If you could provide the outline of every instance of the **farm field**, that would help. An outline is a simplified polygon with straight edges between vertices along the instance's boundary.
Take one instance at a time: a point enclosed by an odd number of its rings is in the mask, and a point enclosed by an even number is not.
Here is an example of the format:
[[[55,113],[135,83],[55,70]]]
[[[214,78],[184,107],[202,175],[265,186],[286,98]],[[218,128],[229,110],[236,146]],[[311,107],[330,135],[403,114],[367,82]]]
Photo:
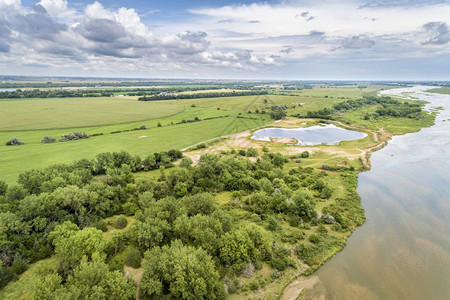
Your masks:
[[[341,101],[345,98],[356,97],[363,94],[376,92],[381,87],[371,87],[363,90],[353,87],[341,88],[317,88],[278,95],[268,95],[157,101],[137,101],[137,97],[60,98],[54,99],[0,99],[0,147],[2,171],[0,178],[10,184],[15,182],[17,175],[26,170],[61,163],[65,163],[82,158],[91,158],[100,152],[125,150],[132,154],[145,155],[149,153],[171,149],[182,149],[199,142],[220,136],[260,127],[273,122],[268,115],[254,114],[255,110],[263,111],[265,107],[287,105],[289,114],[306,114],[307,111],[320,109]],[[49,136],[58,139],[61,135],[76,131],[85,132],[89,135],[103,133],[103,135],[83,140],[61,143],[41,144],[42,137]],[[12,137],[17,137],[26,144],[19,147],[8,147],[4,144]],[[128,130],[139,127],[144,124],[148,130],[131,131],[114,134],[110,132]],[[203,121],[179,124],[182,120],[194,120],[196,117]],[[203,119],[224,117],[210,120]]]

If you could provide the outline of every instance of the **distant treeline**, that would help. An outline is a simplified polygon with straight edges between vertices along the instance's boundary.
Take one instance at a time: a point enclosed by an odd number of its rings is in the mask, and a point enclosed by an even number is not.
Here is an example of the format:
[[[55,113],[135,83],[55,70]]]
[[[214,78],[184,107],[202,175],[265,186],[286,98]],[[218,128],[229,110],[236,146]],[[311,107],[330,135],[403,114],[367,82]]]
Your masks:
[[[370,117],[389,116],[398,118],[402,117],[407,118],[416,118],[422,112],[422,108],[420,103],[401,102],[390,97],[384,97],[366,96],[362,98],[354,100],[349,100],[335,104],[332,108],[326,108],[316,111],[307,111],[306,117],[309,118],[334,119],[334,114],[337,112],[344,112],[359,109],[365,107],[378,105],[379,107],[373,113],[365,115],[364,119],[369,119]],[[304,117],[300,115],[295,115],[298,117]]]
[[[267,95],[268,93],[267,91],[256,90],[252,91],[244,91],[222,92],[216,92],[192,94],[162,94],[151,96],[145,96],[137,98],[140,101],[145,101],[168,100],[188,99],[205,98],[227,97],[242,96],[263,95]]]
[[[77,90],[61,89],[45,90],[33,89],[31,90],[19,89],[15,91],[6,91],[0,92],[0,98],[56,98],[79,97],[109,97],[114,96],[115,92],[125,96],[139,96],[154,95],[151,97],[158,97],[161,92],[176,93],[188,91],[195,91],[217,89],[221,89],[224,87],[169,87],[164,89],[158,88],[146,88],[124,89],[81,89]]]

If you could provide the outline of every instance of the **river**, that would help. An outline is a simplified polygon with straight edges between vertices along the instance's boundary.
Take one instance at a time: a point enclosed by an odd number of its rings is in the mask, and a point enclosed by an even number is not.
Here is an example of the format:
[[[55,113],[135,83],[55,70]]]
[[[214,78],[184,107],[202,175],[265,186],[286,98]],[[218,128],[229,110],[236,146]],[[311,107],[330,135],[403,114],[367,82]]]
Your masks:
[[[346,247],[323,266],[309,280],[314,279],[315,286],[306,292],[305,299],[450,299],[450,95],[443,95],[426,93],[427,87],[419,86],[386,91],[382,94],[400,95],[405,92],[412,92],[411,96],[430,102],[427,107],[444,107],[437,116],[435,125],[415,133],[394,137],[385,148],[373,154],[371,158],[372,170],[359,174],[358,189],[367,218],[366,223],[355,231],[349,239]]]

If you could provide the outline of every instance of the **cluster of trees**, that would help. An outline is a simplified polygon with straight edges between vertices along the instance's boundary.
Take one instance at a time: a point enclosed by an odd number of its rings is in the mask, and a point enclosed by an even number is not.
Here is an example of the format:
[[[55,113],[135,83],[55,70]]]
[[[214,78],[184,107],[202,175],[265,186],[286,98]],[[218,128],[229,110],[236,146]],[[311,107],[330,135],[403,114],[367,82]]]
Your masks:
[[[251,276],[254,270],[268,264],[274,271],[274,279],[285,269],[295,265],[291,257],[291,248],[280,242],[277,232],[281,230],[280,220],[285,220],[294,228],[303,223],[318,224],[331,224],[338,230],[350,230],[355,221],[346,209],[358,209],[356,198],[349,204],[345,198],[335,206],[326,207],[327,218],[317,219],[316,202],[330,197],[333,192],[325,182],[326,173],[310,168],[295,167],[287,172],[283,169],[288,159],[282,155],[265,152],[253,162],[233,152],[225,155],[203,155],[195,168],[189,158],[183,158],[179,150],[151,154],[143,159],[124,152],[99,154],[92,160],[81,160],[69,165],[56,165],[48,168],[28,171],[19,176],[18,185],[9,187],[0,181],[0,281],[3,285],[26,269],[26,264],[55,254],[56,266],[40,271],[33,295],[35,299],[47,299],[54,295],[63,298],[129,299],[135,295],[135,289],[122,273],[124,263],[139,268],[141,257],[145,258],[143,266],[144,271],[140,287],[141,297],[160,298],[167,296],[184,299],[224,299],[226,292],[233,293],[240,289],[234,279],[241,274]],[[135,215],[135,222],[130,226],[124,216],[118,217],[112,226],[125,230],[116,233],[108,240],[103,239],[102,230],[107,230],[103,219],[115,215]],[[217,207],[215,193],[229,191],[233,200],[225,206]],[[133,177],[133,172],[160,168],[159,180],[141,176]],[[318,242],[317,255],[323,255],[335,244]],[[231,213],[235,207],[253,217],[242,221]],[[249,149],[245,155],[258,156],[257,150]],[[172,169],[173,161],[182,158],[178,167]],[[297,254],[308,259],[306,250]],[[301,244],[310,248],[312,242]]]
[[[18,185],[9,187],[4,182],[0,182],[0,257],[2,261],[0,269],[0,282],[2,286],[26,269],[26,263],[40,260],[52,254],[53,246],[47,235],[58,225],[68,220],[81,228],[92,226],[99,226],[103,218],[117,214],[133,214],[136,209],[136,205],[131,199],[137,199],[142,190],[148,189],[147,185],[152,185],[144,179],[134,179],[132,172],[156,169],[161,167],[168,168],[172,166],[174,161],[182,156],[181,152],[177,150],[152,154],[143,159],[137,156],[132,156],[126,152],[108,153],[98,154],[94,160],[83,159],[70,165],[56,165],[43,169],[35,169],[19,174]],[[98,180],[93,180],[95,175]]]
[[[169,100],[187,99],[206,98],[227,97],[242,96],[263,95],[267,95],[268,91],[254,90],[252,91],[243,91],[221,92],[198,93],[186,94],[160,94],[152,96],[147,96],[139,97],[138,100],[143,101]]]
[[[88,137],[90,136],[83,132],[70,132],[70,133],[62,135],[59,139],[60,142],[63,142],[76,140],[90,138]]]
[[[353,100],[353,99],[334,104],[332,108],[326,108],[316,111],[308,111],[306,117],[310,118],[333,119],[336,111],[344,112],[358,109],[369,106],[378,106],[375,112],[364,116],[366,120],[372,117],[376,118],[380,116],[389,116],[398,118],[402,117],[409,118],[417,118],[422,111],[422,107],[420,103],[401,102],[388,96],[379,97],[375,96],[363,96],[365,97]]]

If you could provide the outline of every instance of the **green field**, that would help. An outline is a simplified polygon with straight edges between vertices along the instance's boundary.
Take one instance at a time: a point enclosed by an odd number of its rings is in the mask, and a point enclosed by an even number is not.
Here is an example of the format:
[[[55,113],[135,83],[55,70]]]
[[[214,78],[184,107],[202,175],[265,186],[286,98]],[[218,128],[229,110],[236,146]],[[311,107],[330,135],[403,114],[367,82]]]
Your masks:
[[[64,163],[83,158],[91,158],[101,152],[125,150],[132,154],[145,155],[149,153],[171,149],[181,149],[211,138],[260,127],[273,122],[268,115],[254,114],[255,110],[264,110],[267,106],[280,105],[287,105],[289,114],[304,113],[331,105],[349,97],[357,97],[375,91],[380,87],[373,87],[362,90],[355,88],[344,87],[342,88],[318,88],[293,92],[288,95],[267,95],[142,102],[132,98],[69,98],[47,99],[0,99],[0,164],[2,168],[0,179],[10,184],[14,182],[19,174],[26,170],[58,163]],[[58,139],[61,135],[74,131],[82,131],[90,135],[103,133],[103,135],[83,140],[62,143],[42,144],[41,140],[45,135]],[[19,146],[4,146],[10,137],[17,137],[26,144]],[[111,132],[133,129],[145,125],[149,129],[112,134]],[[193,119],[199,117],[201,122],[178,124],[183,120]],[[222,116],[223,118],[202,120]],[[157,127],[159,122],[163,127]]]
[[[431,93],[446,94],[450,94],[450,87],[442,87],[440,88],[436,88],[428,90],[426,91]]]

